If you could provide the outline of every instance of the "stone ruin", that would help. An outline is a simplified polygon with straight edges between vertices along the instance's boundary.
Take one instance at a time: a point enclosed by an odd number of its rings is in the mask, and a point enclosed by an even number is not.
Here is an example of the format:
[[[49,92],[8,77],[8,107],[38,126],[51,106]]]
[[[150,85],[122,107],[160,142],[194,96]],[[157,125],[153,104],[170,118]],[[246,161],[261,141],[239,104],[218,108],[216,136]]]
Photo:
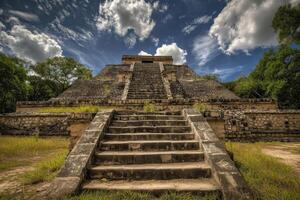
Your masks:
[[[113,191],[118,190],[149,191],[155,194],[159,194],[166,191],[191,192],[200,195],[214,194],[218,199],[251,199],[251,194],[243,178],[226,151],[223,141],[241,141],[245,142],[264,141],[300,141],[300,110],[279,110],[276,101],[269,99],[243,99],[228,90],[215,80],[207,80],[195,73],[192,69],[185,65],[174,65],[171,56],[136,56],[124,55],[122,59],[122,64],[105,66],[103,70],[91,80],[76,80],[71,87],[58,96],[47,101],[35,102],[17,102],[17,112],[0,116],[0,129],[2,134],[30,134],[37,129],[44,135],[72,135],[72,130],[76,132],[76,123],[85,123],[84,130],[77,138],[64,164],[49,189],[49,197],[55,198],[80,191],[109,190]],[[114,109],[100,111],[96,113],[34,113],[39,109],[45,107],[78,106],[80,105],[94,105],[109,106]],[[148,103],[154,107],[156,111],[146,112],[142,110]]]

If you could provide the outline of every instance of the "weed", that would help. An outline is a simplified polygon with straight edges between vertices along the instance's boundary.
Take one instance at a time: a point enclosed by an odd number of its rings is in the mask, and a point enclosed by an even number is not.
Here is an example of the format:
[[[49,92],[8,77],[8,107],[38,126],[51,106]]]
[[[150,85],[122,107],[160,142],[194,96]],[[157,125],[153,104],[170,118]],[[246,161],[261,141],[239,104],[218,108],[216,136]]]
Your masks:
[[[145,102],[143,108],[144,112],[155,112],[156,110],[155,104],[149,102]]]

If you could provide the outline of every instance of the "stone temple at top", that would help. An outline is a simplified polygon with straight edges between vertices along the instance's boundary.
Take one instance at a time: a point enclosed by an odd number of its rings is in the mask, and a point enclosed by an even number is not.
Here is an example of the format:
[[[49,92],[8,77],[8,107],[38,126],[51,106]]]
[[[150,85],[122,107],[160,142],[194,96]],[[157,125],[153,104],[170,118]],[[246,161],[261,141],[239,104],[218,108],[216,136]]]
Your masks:
[[[68,89],[55,99],[57,100],[64,99],[73,99],[75,98],[79,100],[96,99],[101,100],[109,99],[110,101],[117,100],[127,100],[127,102],[131,102],[133,100],[167,100],[188,99],[206,101],[210,99],[238,99],[240,98],[233,93],[225,88],[215,80],[206,80],[197,75],[193,70],[186,65],[175,65],[171,56],[147,56],[125,55],[122,58],[122,64],[114,64],[106,65],[102,71],[92,80],[78,80]]]

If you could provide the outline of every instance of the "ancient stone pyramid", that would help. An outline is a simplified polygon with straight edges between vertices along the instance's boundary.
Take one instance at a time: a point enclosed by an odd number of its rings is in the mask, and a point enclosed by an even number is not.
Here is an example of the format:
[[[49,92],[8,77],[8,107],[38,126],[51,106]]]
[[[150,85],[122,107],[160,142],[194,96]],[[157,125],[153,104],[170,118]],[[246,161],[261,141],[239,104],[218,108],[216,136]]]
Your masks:
[[[191,68],[186,65],[177,65],[173,64],[172,56],[133,56],[125,55],[122,59],[122,64],[114,65],[106,65],[102,71],[95,77],[91,80],[78,80],[68,89],[55,99],[86,99],[133,100],[143,100],[147,99],[153,100],[170,99],[174,100],[179,99],[192,99],[205,101],[211,99],[236,99],[240,98],[233,93],[225,88],[215,80],[206,80],[197,75]]]

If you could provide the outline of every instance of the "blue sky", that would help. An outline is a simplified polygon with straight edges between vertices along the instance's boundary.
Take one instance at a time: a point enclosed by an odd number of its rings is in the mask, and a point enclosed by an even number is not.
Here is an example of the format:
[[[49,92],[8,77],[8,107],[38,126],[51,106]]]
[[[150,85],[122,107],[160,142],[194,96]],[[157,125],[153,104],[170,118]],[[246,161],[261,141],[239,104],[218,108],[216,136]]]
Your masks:
[[[271,26],[272,18],[280,5],[289,2],[294,4],[299,3],[300,0],[259,0],[255,1],[243,0],[160,0],[109,0],[105,1],[95,0],[53,0],[49,1],[41,0],[0,0],[0,50],[6,53],[18,56],[32,63],[40,62],[49,57],[56,56],[70,56],[91,68],[94,74],[98,73],[106,64],[115,64],[120,63],[122,54],[138,54],[142,51],[154,55],[172,55],[176,63],[186,63],[200,74],[209,74],[214,73],[219,75],[222,81],[229,81],[251,72],[265,51],[269,48],[276,48],[277,44],[276,35]]]

